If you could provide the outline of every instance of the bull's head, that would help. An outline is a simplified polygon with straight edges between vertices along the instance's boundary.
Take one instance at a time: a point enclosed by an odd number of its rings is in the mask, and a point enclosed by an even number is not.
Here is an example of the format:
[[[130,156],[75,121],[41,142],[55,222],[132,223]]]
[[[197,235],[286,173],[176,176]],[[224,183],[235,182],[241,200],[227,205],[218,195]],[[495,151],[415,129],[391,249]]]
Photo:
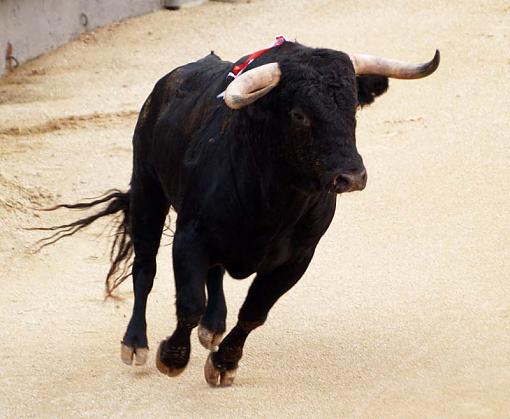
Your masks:
[[[302,46],[291,58],[269,63],[247,71],[232,82],[226,90],[224,100],[231,109],[240,109],[262,98],[277,86],[282,87],[277,95],[274,118],[278,121],[277,135],[287,155],[292,154],[288,160],[293,167],[297,178],[308,180],[303,183],[316,189],[327,190],[338,193],[362,190],[366,186],[367,175],[362,159],[357,150],[355,133],[356,123],[355,115],[358,107],[372,103],[374,98],[385,92],[388,86],[388,78],[411,79],[423,78],[431,74],[437,69],[440,59],[438,50],[430,62],[418,65],[362,54],[349,55],[328,49],[310,49]]]

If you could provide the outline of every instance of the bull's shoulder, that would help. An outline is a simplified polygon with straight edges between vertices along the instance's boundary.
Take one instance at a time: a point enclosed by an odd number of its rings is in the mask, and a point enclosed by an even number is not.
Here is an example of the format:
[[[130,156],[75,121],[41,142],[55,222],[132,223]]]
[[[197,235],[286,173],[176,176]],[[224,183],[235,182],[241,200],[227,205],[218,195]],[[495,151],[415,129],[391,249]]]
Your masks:
[[[221,60],[216,54],[211,53],[201,59],[191,63],[186,64],[176,68],[158,80],[155,84],[153,89],[142,108],[141,115],[145,119],[150,115],[157,116],[164,110],[165,106],[172,103],[173,101],[188,98],[195,99],[195,96],[200,95],[209,90],[217,89],[217,86],[222,84],[233,63]]]
[[[192,95],[206,91],[213,85],[221,83],[233,64],[226,61],[222,61],[219,57],[212,53],[199,60],[179,67],[172,71],[157,82],[153,91],[153,95],[157,94],[162,96],[163,101],[166,102],[170,99],[175,98],[184,98],[187,96]]]
[[[176,120],[180,120],[177,115],[189,113],[194,104],[199,103],[204,104],[204,100],[200,101],[198,99],[205,96],[214,97],[220,93],[232,63],[221,60],[216,54],[212,53],[199,60],[176,68],[158,80],[143,106],[140,112],[137,127],[138,132],[152,133],[156,123],[166,111],[170,108]]]

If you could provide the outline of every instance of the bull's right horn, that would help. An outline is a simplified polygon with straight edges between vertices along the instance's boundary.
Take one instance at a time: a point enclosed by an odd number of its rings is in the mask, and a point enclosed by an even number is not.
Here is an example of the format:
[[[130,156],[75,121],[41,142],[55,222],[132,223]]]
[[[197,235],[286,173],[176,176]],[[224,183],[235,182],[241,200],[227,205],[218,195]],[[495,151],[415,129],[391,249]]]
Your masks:
[[[440,53],[437,49],[434,56],[431,61],[421,64],[415,64],[386,58],[377,56],[362,54],[349,54],[350,58],[357,75],[378,75],[400,79],[416,79],[425,77],[431,74],[438,68],[440,61]]]
[[[232,109],[239,109],[252,103],[265,95],[277,85],[280,81],[281,73],[278,63],[269,63],[243,73],[230,83],[225,92],[224,99],[226,105]]]

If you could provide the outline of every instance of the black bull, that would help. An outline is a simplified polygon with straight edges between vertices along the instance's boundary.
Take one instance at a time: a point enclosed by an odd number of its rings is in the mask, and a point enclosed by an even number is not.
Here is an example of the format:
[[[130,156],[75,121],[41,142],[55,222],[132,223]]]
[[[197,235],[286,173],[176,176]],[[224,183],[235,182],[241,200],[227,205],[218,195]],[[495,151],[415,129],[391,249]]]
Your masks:
[[[271,92],[241,110],[231,110],[218,96],[228,85],[227,75],[233,66],[212,53],[199,61],[178,68],[158,81],[141,110],[133,139],[133,170],[129,192],[114,191],[93,202],[58,207],[88,208],[102,203],[107,205],[100,212],[66,225],[54,227],[53,241],[77,231],[104,216],[122,212],[124,217],[119,227],[112,250],[113,263],[107,278],[107,292],[111,291],[126,277],[126,262],[135,250],[132,270],[134,293],[133,313],[121,345],[121,358],[126,363],[145,364],[148,349],[145,312],[156,271],[156,258],[167,213],[172,206],[178,214],[173,244],[173,260],[176,294],[177,325],[172,335],[161,342],[156,357],[157,369],[170,376],[176,376],[187,366],[190,353],[190,333],[198,325],[199,342],[212,351],[205,364],[205,378],[212,385],[230,385],[233,381],[246,338],[252,330],[263,324],[271,308],[305,273],[320,239],[326,231],[335,213],[337,193],[364,189],[366,173],[355,143],[356,110],[387,90],[388,80],[386,76],[356,75],[348,55],[333,50],[309,48],[296,43],[287,42],[256,59],[247,69],[278,61],[282,79]],[[226,308],[222,285],[225,270],[234,278],[241,279],[256,274],[234,327],[224,339]]]

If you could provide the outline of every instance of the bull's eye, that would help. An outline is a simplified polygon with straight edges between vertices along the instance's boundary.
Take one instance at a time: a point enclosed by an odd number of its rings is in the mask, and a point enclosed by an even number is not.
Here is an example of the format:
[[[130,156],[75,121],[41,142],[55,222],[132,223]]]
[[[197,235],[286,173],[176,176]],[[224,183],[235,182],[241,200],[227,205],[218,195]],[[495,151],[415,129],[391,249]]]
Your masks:
[[[295,108],[290,111],[292,120],[296,125],[308,127],[310,126],[310,121],[309,119],[304,113],[301,109]]]

